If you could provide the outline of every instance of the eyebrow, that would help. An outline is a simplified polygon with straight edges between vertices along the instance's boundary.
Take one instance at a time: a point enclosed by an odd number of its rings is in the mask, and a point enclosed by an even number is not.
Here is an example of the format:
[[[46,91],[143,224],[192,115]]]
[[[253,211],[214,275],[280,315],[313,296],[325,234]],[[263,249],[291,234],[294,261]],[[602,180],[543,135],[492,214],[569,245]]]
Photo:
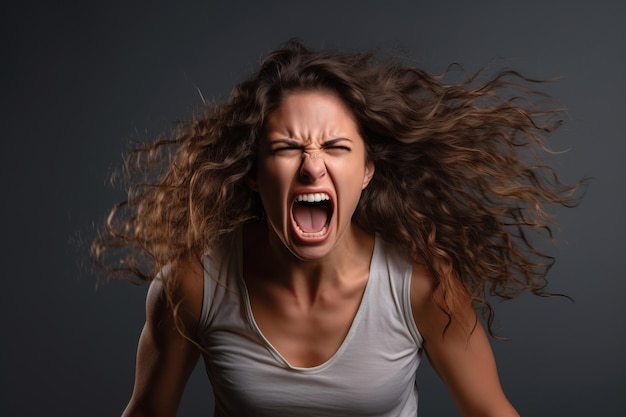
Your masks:
[[[352,140],[348,138],[340,137],[341,138],[337,138],[326,141],[323,144],[323,146],[332,146],[338,143],[343,141],[347,141],[352,142]]]
[[[292,146],[300,146],[300,144],[296,141],[292,139],[288,139],[284,138],[286,139],[280,139],[272,140],[270,141],[270,145],[282,144]]]
[[[284,138],[279,139],[270,140],[270,145],[274,145],[281,144],[292,146],[303,146],[297,141],[292,139]],[[348,138],[341,137],[337,138],[331,139],[322,143],[322,147],[331,146],[343,141],[347,141],[352,142],[352,140]]]

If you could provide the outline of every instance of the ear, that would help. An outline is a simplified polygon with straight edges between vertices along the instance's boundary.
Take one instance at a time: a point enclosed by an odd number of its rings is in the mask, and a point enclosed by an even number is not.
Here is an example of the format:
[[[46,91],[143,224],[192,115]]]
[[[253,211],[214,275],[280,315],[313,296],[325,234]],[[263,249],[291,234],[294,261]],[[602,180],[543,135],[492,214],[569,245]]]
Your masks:
[[[362,186],[362,190],[366,188],[370,182],[374,174],[375,169],[375,165],[373,161],[369,160],[367,160],[365,166],[365,173]]]

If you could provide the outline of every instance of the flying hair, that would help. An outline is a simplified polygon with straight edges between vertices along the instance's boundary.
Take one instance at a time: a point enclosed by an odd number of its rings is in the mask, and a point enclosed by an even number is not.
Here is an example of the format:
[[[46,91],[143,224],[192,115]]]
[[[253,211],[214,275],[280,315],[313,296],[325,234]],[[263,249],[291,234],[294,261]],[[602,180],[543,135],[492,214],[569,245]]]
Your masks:
[[[376,54],[310,50],[297,41],[291,41],[268,55],[255,72],[236,86],[224,103],[204,103],[192,120],[179,125],[175,132],[133,149],[125,158],[124,173],[129,185],[127,199],[113,207],[101,233],[92,244],[92,256],[100,267],[138,282],[151,282],[166,265],[175,266],[181,259],[200,258],[242,224],[263,220],[265,215],[258,195],[246,185],[246,177],[255,171],[257,141],[263,136],[266,120],[286,96],[300,91],[325,90],[339,97],[353,113],[366,146],[367,157],[375,163],[375,173],[368,187],[364,189],[352,221],[395,246],[412,262],[426,265],[441,290],[438,303],[452,321],[458,298],[467,295],[483,310],[491,334],[494,315],[489,296],[511,299],[526,291],[542,296],[548,296],[546,275],[555,259],[539,247],[542,239],[552,239],[552,225],[547,206],[575,206],[581,184],[564,185],[543,157],[551,155],[545,140],[561,123],[563,109],[533,87],[541,83],[508,69],[488,77],[483,70],[457,81],[448,81],[455,67],[437,76],[395,60],[377,58]]]

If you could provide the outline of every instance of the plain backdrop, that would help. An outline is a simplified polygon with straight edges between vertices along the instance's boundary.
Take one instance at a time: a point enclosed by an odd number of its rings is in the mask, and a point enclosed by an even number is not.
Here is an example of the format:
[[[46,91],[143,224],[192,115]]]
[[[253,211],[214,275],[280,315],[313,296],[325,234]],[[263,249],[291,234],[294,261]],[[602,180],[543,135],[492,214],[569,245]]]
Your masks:
[[[505,392],[523,416],[622,416],[626,405],[626,343],[624,295],[626,291],[626,168],[626,115],[624,101],[626,94],[626,3],[619,1],[374,1],[86,2],[5,2],[0,18],[2,34],[1,109],[2,281],[0,296],[0,416],[112,416],[120,414],[132,390],[136,341],[143,324],[145,288],[120,281],[96,287],[96,275],[88,266],[86,246],[108,210],[124,193],[106,184],[131,140],[148,140],[190,116],[204,98],[222,100],[234,84],[253,69],[264,55],[288,39],[296,36],[311,46],[356,50],[395,50],[412,63],[433,72],[443,71],[451,62],[459,62],[471,73],[486,65],[518,69],[532,77],[560,79],[544,88],[567,108],[564,125],[551,139],[552,148],[566,151],[552,161],[565,182],[591,177],[585,199],[577,209],[554,211],[559,227],[553,252],[558,260],[550,274],[550,289],[570,295],[576,302],[527,296],[497,305],[497,329],[512,340],[493,343]],[[419,370],[420,416],[457,416],[447,391],[426,362]],[[191,378],[179,416],[212,416],[213,402],[209,384],[200,366]]]

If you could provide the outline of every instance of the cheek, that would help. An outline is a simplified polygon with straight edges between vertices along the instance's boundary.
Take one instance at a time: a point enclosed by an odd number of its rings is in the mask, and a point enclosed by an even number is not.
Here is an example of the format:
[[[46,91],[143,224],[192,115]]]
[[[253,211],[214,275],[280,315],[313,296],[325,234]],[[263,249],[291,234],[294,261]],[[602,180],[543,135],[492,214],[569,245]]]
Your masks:
[[[278,189],[282,189],[289,186],[293,176],[293,168],[290,166],[294,164],[287,161],[283,161],[282,163],[278,163],[266,164],[259,172],[259,182],[262,182],[265,187],[274,192],[279,191]]]
[[[341,184],[342,188],[353,188],[357,192],[363,189],[367,183],[368,173],[368,167],[361,158],[355,158],[348,161],[338,161],[332,160],[326,163],[329,172],[335,173],[334,177],[338,184]]]
[[[350,209],[358,203],[363,189],[363,177],[353,172],[351,173],[347,173],[342,177],[337,184],[337,191],[339,195],[339,200],[347,204],[346,209]]]
[[[257,190],[261,196],[262,201],[266,211],[270,211],[274,212],[284,205],[291,181],[290,175],[288,173],[288,167],[284,166],[286,164],[266,163],[260,163],[256,179]]]

